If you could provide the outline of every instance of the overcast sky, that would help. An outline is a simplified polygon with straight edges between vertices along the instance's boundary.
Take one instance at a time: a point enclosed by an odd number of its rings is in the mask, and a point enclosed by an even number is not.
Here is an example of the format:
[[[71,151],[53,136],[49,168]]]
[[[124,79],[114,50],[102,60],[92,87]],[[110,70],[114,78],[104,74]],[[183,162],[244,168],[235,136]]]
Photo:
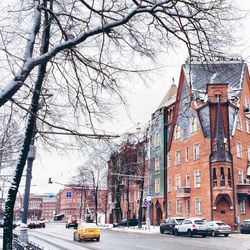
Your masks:
[[[174,78],[177,85],[178,85],[179,77],[181,66],[185,61],[187,54],[185,48],[178,48],[169,54],[159,55],[161,56],[157,59],[165,66],[160,70],[155,71],[155,73],[151,75],[151,84],[146,86],[141,84],[137,84],[133,85],[133,91],[131,90],[127,97],[128,105],[129,103],[128,109],[130,113],[130,119],[123,107],[119,107],[115,114],[116,118],[112,125],[106,130],[120,134],[125,133],[136,128],[137,123],[141,123],[143,124],[149,121],[151,115],[157,108],[169,87],[172,83],[172,78]],[[83,160],[83,156],[77,153],[69,152],[68,156],[55,153],[56,152],[48,153],[40,152],[37,158],[34,162],[32,184],[38,186],[33,186],[31,192],[39,193],[46,192],[57,192],[61,187],[60,185],[52,184],[48,185],[48,178],[51,177],[55,181],[62,183],[67,183],[68,178],[72,175],[73,171],[80,165]],[[237,47],[232,48],[232,53],[236,53],[242,55],[246,62],[249,64],[250,56],[250,36],[249,27],[250,22],[249,11],[250,9],[249,0],[234,0],[247,10],[248,15],[243,24],[238,23],[237,28],[234,32],[237,32],[239,37],[239,43]],[[143,60],[140,64],[144,64]]]

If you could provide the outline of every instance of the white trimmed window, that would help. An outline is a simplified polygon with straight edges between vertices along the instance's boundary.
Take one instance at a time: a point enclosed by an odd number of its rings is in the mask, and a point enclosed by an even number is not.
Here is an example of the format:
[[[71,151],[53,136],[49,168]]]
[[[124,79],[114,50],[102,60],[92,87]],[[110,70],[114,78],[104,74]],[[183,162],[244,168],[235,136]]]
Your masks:
[[[175,126],[174,135],[175,140],[176,140],[180,139],[181,131],[181,127],[180,126],[176,124]]]
[[[171,155],[169,153],[167,156],[167,167],[171,167]]]
[[[192,117],[190,120],[190,132],[191,134],[197,132],[198,128],[198,122],[197,117]]]
[[[242,158],[242,147],[241,143],[237,142],[236,143],[236,154],[238,158]]]
[[[171,179],[172,178],[168,177],[168,184],[167,188],[168,192],[171,192]]]
[[[185,161],[188,162],[189,160],[190,155],[189,154],[189,147],[186,147],[185,152]]]
[[[202,212],[202,199],[200,198],[195,198],[195,211],[197,215],[200,215]]]
[[[247,213],[246,212],[246,204],[245,200],[241,200],[239,204],[240,213],[243,214]]]
[[[175,165],[180,165],[181,161],[181,152],[179,149],[177,152],[176,150],[175,157]]]
[[[249,108],[249,100],[247,96],[245,98],[245,108]]]
[[[201,187],[201,171],[195,171],[194,174],[194,186],[197,187]]]
[[[176,203],[176,215],[177,215],[181,214],[182,210],[182,204],[181,200],[177,200]]]
[[[246,119],[246,132],[249,133],[250,133],[250,120],[248,119]]]
[[[243,179],[243,171],[240,169],[238,169],[237,172],[237,176],[238,184],[243,184],[244,180]]]
[[[237,120],[237,129],[242,131],[242,124],[241,119],[239,114],[238,113]]]
[[[154,160],[155,168],[155,172],[158,173],[159,173],[160,170],[159,157],[156,157]]]
[[[155,142],[154,143],[155,147],[161,146],[160,145],[160,136],[158,132],[155,134]]]
[[[172,201],[168,201],[168,215],[171,215],[172,211]]]
[[[195,144],[194,147],[194,160],[196,160],[200,158],[200,144]]]
[[[248,146],[247,151],[247,156],[249,162],[250,160],[250,146]]]
[[[186,173],[186,186],[189,187],[190,187],[190,174],[188,173]]]
[[[187,199],[186,202],[186,214],[189,215],[191,211],[190,204],[190,199]]]
[[[180,186],[181,188],[181,175],[177,175],[176,178],[176,191]]]
[[[160,193],[160,179],[158,178],[156,179],[155,180],[155,192],[156,194]]]

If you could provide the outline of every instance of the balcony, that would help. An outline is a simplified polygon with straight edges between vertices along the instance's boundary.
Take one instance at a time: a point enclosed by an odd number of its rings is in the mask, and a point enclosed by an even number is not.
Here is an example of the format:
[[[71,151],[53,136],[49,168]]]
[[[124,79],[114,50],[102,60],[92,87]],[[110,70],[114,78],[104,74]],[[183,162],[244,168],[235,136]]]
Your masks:
[[[176,197],[179,198],[186,198],[190,197],[191,192],[191,188],[186,186],[184,187],[178,187],[176,193]]]
[[[237,186],[237,193],[239,194],[243,194],[250,195],[250,183],[248,179],[244,179],[244,182],[242,183],[238,183]]]

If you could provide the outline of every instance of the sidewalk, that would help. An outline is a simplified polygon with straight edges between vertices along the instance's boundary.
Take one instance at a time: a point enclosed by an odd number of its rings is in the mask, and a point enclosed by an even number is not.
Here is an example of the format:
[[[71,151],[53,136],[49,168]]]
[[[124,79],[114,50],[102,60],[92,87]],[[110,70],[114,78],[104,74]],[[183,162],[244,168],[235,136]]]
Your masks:
[[[138,226],[132,227],[134,226],[128,227],[114,227],[111,225],[103,228],[106,229],[107,229],[115,231],[126,232],[135,233],[152,234],[159,234],[160,232],[159,226],[150,226],[149,230],[144,224],[142,227],[143,228],[138,228]]]

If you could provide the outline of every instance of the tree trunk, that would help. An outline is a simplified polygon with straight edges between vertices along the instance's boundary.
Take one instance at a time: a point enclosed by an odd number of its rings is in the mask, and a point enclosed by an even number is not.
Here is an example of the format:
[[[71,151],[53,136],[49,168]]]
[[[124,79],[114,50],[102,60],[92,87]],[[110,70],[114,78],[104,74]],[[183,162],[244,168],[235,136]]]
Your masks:
[[[11,186],[8,192],[7,200],[5,204],[4,226],[3,235],[3,249],[8,250],[12,250],[12,241],[13,237],[12,233],[13,213],[16,197],[23,172],[32,138],[33,132],[35,125],[36,116],[39,108],[39,102],[40,94],[44,78],[46,71],[47,62],[40,65],[38,70],[38,74],[34,89],[30,108],[30,112],[26,129],[25,134],[24,141],[22,147],[16,167]],[[43,41],[42,45],[41,54],[47,53],[49,47],[50,29],[50,25],[48,19],[48,15],[45,11],[45,17],[43,37]],[[46,7],[46,1],[44,1],[44,6]]]
[[[95,215],[96,225],[98,225],[97,216],[98,218],[98,186],[96,186],[95,191]]]

